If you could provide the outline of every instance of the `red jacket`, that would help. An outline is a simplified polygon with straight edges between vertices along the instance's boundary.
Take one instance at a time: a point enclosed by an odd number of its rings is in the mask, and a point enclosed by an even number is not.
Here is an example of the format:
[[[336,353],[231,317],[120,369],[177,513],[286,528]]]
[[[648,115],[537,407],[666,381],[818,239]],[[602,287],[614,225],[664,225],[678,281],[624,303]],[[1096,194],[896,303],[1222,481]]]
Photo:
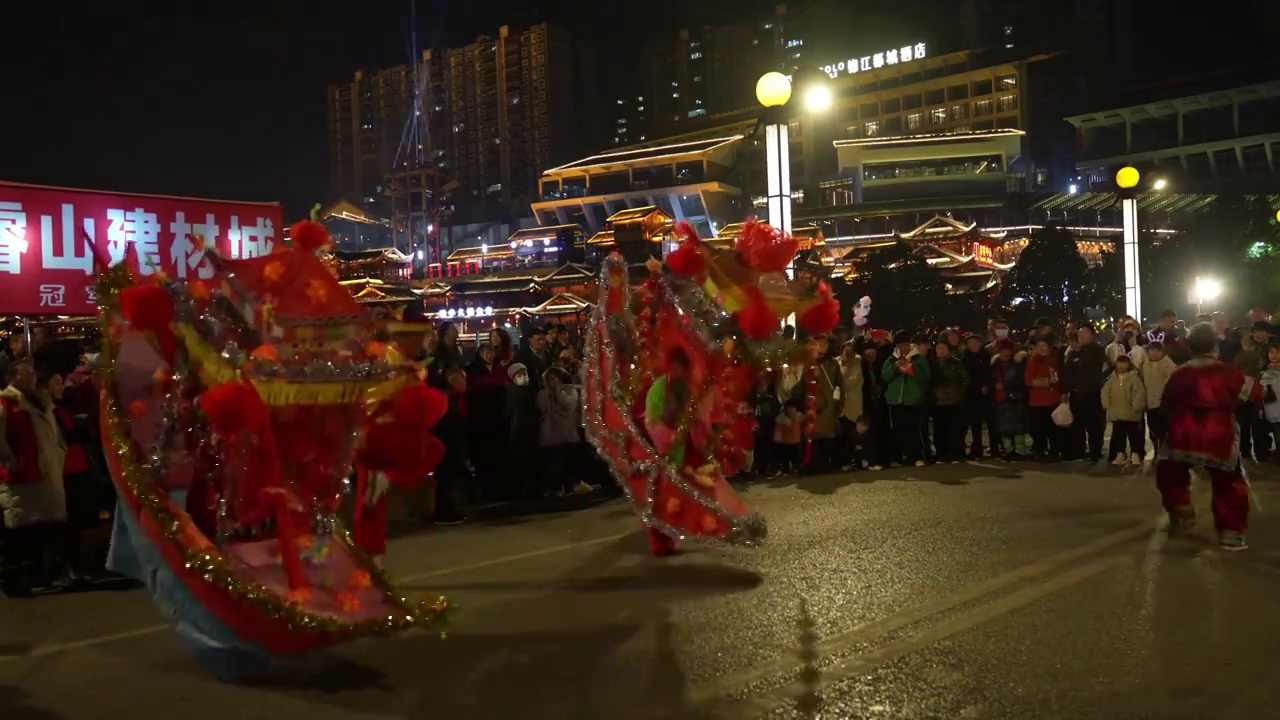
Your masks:
[[[13,456],[13,466],[0,473],[0,481],[9,484],[28,484],[42,482],[42,477],[39,464],[38,442],[32,419],[16,400],[4,396],[0,401],[3,405],[3,420],[4,440]]]
[[[1059,385],[1059,363],[1055,354],[1051,352],[1048,356],[1039,356],[1033,352],[1027,360],[1024,379],[1029,390],[1028,406],[1033,407],[1044,407],[1055,406],[1060,402],[1061,396]]]
[[[66,451],[63,471],[64,477],[88,471],[89,467],[88,455],[85,445],[86,438],[83,426],[76,423],[70,413],[63,407],[54,407],[54,415],[57,420],[66,445]]]

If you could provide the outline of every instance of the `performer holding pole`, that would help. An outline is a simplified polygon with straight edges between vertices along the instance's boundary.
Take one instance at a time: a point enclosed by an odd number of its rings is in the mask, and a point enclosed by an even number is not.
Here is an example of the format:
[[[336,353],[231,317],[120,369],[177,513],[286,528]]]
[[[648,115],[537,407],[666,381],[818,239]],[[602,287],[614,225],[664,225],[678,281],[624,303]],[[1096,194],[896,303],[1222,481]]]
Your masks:
[[[1245,550],[1250,490],[1241,468],[1236,410],[1240,402],[1261,402],[1264,398],[1265,387],[1232,366],[1219,361],[1216,333],[1211,325],[1202,322],[1191,330],[1188,340],[1193,359],[1173,372],[1164,390],[1160,406],[1167,415],[1169,428],[1167,440],[1159,449],[1156,477],[1164,508],[1169,514],[1171,535],[1185,534],[1194,526],[1195,515],[1190,496],[1190,473],[1193,468],[1204,469],[1212,483],[1212,510],[1220,547],[1227,551]]]

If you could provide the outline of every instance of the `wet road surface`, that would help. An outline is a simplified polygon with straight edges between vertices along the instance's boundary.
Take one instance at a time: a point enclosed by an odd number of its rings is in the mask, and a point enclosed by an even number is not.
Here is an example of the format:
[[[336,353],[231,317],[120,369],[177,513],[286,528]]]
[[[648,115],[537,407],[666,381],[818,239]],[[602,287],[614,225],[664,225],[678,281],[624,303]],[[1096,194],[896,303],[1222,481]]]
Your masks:
[[[416,594],[445,594],[463,609],[446,637],[421,633],[348,645],[323,660],[253,686],[225,686],[205,675],[163,627],[140,591],[79,593],[17,601],[0,599],[0,719],[121,717],[284,718],[1016,718],[1274,718],[1280,675],[1270,655],[1280,640],[1280,472],[1258,472],[1254,483],[1267,513],[1255,514],[1250,551],[1225,554],[1214,547],[1207,512],[1207,488],[1196,486],[1203,525],[1190,540],[1168,540],[1150,474],[1090,475],[1082,464],[1008,466],[991,462],[755,483],[743,495],[771,522],[768,546],[753,550],[701,546],[666,561],[651,559],[636,521],[622,503],[438,529],[394,542],[387,564]]]

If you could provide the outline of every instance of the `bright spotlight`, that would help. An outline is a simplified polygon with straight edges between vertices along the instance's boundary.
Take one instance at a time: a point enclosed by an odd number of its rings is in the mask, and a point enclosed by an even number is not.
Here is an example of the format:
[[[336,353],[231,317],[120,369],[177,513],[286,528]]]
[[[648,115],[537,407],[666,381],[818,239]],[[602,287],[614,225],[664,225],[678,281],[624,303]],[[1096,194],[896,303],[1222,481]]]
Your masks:
[[[1199,298],[1200,302],[1213,301],[1221,295],[1222,287],[1220,282],[1211,278],[1197,278],[1195,286],[1196,296]]]
[[[825,85],[815,85],[807,90],[805,94],[805,107],[810,112],[824,112],[832,105],[832,94],[830,89]]]
[[[1165,189],[1167,185],[1167,180],[1161,178],[1154,181],[1153,188],[1158,191]]]
[[[1079,188],[1075,183],[1069,185],[1068,190],[1069,194],[1073,195],[1077,193]]]

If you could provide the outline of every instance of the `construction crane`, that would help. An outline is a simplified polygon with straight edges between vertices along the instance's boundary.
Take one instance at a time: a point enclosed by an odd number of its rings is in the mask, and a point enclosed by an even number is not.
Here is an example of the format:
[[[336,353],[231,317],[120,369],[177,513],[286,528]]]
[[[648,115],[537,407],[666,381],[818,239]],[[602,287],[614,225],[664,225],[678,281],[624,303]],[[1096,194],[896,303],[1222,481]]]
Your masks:
[[[429,72],[423,66],[422,55],[417,43],[417,0],[410,0],[409,49],[413,97],[392,167],[388,171],[384,184],[384,193],[390,200],[393,245],[414,257],[416,266],[420,268],[426,263],[439,261],[440,248],[437,222],[439,211],[439,169],[434,160],[429,114],[431,106]]]

